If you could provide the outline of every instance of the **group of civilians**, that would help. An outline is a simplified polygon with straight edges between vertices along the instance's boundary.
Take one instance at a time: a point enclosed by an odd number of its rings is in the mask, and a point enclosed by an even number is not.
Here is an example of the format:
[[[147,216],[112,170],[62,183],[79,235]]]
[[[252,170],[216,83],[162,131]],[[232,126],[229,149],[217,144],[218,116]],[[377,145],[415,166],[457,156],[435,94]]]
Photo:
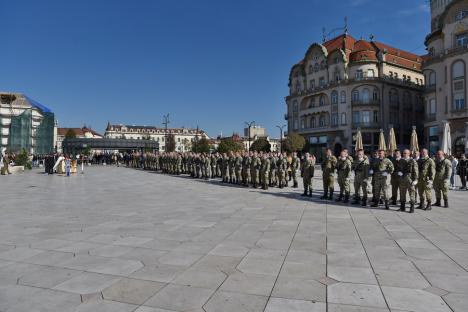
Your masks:
[[[465,190],[468,188],[466,187],[468,176],[467,178],[468,172],[468,159],[467,159],[465,154],[462,154],[458,160],[455,156],[450,156],[449,159],[451,161],[452,165],[452,173],[450,181],[450,186],[452,190],[457,189],[458,187],[456,181],[456,176],[457,174],[460,178],[461,182],[461,187],[460,185],[459,189]]]

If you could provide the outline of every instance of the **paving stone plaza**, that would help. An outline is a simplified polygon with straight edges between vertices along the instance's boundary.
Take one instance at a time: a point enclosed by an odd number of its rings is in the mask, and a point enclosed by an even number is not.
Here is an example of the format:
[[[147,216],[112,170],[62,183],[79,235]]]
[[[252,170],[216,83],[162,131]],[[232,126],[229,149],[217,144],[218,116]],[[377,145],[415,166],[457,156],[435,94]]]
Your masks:
[[[367,312],[412,311],[431,312],[468,311],[468,192],[451,191],[451,209],[435,208],[429,212],[418,210],[414,214],[324,203],[318,200],[318,191],[312,201],[299,196],[302,191],[289,188],[264,191],[223,185],[216,181],[208,182],[117,167],[87,168],[85,174],[71,177],[47,176],[35,171],[0,178],[1,193],[0,208],[0,312],[20,311],[179,312]],[[317,177],[314,185],[322,187]]]

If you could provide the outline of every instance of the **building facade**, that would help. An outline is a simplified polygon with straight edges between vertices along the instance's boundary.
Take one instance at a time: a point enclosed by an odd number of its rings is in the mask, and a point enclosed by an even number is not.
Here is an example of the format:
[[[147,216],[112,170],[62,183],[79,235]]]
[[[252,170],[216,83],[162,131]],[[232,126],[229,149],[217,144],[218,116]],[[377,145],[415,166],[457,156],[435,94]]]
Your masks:
[[[424,57],[423,68],[426,83],[425,96],[426,113],[425,118],[425,142],[431,152],[435,152],[441,145],[443,129],[443,123],[449,122],[452,134],[452,153],[459,154],[468,152],[467,140],[468,134],[468,111],[466,103],[467,82],[466,78],[468,59],[468,0],[431,0],[431,32],[426,38],[425,43],[429,54]]]
[[[415,125],[421,133],[423,126],[421,118],[424,112],[423,96],[424,80],[421,70],[422,57],[373,40],[357,40],[346,33],[324,43],[313,43],[306,52],[304,59],[292,67],[289,78],[289,94],[286,98],[287,111],[285,117],[288,123],[288,134],[297,133],[305,137],[310,146],[310,152],[315,154],[320,160],[325,148],[330,148],[337,153],[343,148],[353,148],[356,131],[361,128],[365,149],[369,151],[377,148],[380,128],[387,133],[390,127],[394,126],[398,145],[409,145],[412,126]]]
[[[103,138],[103,135],[100,134],[89,128],[85,126],[81,128],[57,128],[57,132],[56,149],[58,153],[63,153],[63,151],[62,144],[68,133],[71,132],[73,133],[75,138]]]
[[[55,118],[54,114],[50,109],[25,95],[20,93],[16,93],[0,92],[0,150],[5,148],[10,152],[17,153],[24,149],[27,153],[34,154],[45,154],[53,152],[56,134]]]
[[[174,135],[176,146],[176,151],[183,152],[191,151],[192,142],[202,138],[209,139],[209,137],[205,131],[199,129],[177,128],[168,128],[168,129],[151,126],[146,126],[124,125],[120,124],[116,125],[112,125],[109,123],[104,133],[104,137],[109,138],[136,139],[148,139],[153,140],[159,143],[159,150],[163,153],[166,149],[166,140],[169,135]]]

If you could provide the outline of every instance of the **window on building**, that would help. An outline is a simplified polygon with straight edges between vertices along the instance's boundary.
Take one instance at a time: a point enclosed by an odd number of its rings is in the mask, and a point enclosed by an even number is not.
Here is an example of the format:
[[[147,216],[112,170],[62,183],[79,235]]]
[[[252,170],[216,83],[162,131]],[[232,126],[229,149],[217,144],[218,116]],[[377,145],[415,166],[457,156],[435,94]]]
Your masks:
[[[358,102],[360,98],[360,95],[358,90],[354,90],[356,91],[353,91],[352,96],[352,101],[354,102]]]
[[[392,79],[394,75],[393,76],[393,71],[389,71],[389,75]]]
[[[433,70],[429,75],[429,79],[428,84],[430,86],[435,86],[436,84],[436,74]]]
[[[296,88],[296,93],[299,93],[301,90],[301,86],[299,82],[296,83],[296,87],[295,90]]]
[[[319,86],[321,87],[325,86],[325,78],[324,77],[320,77],[319,80]]]
[[[363,111],[362,114],[362,123],[365,124],[370,124],[370,111]]]
[[[334,64],[338,64],[339,61],[338,57],[334,57],[333,62]]]
[[[429,115],[432,115],[436,114],[436,99],[433,98],[429,100],[428,110],[427,110]]]
[[[363,70],[357,70],[356,73],[356,79],[362,79],[363,77]]]
[[[359,111],[355,111],[354,113],[353,111],[353,123],[355,124],[359,124],[361,120],[360,119],[360,113]]]
[[[374,87],[372,99],[375,101],[378,101],[379,97],[379,91],[376,87],[375,89]]]
[[[452,107],[455,110],[461,110],[465,108],[465,63],[461,61],[455,61],[452,66],[452,96],[453,100]]]
[[[301,118],[300,125],[301,125],[301,129],[305,129],[305,118]]]
[[[461,33],[463,34],[458,34],[455,36],[456,46],[461,47],[466,47],[468,44],[468,37],[467,33]]]
[[[364,88],[366,89],[363,89],[362,94],[362,99],[363,103],[368,104],[370,101],[370,92],[368,88]]]
[[[374,70],[372,69],[368,69],[367,73],[367,77],[373,78],[374,76],[375,78]]]
[[[308,70],[308,74],[312,74],[313,72],[313,66],[311,65],[309,65]]]
[[[322,94],[322,96],[320,96],[319,102],[320,104],[318,105],[323,106],[325,105],[325,98]]]
[[[332,126],[338,126],[339,121],[338,119],[338,115],[337,113],[333,113],[331,116],[331,120]]]
[[[320,65],[317,63],[315,63],[314,67],[314,71],[317,72],[320,70]]]
[[[326,120],[324,115],[321,115],[319,118],[319,127],[325,127],[326,125],[326,121],[324,120]]]
[[[341,125],[346,125],[346,113],[342,113],[341,116]]]
[[[379,111],[373,111],[373,121],[374,123],[378,123],[379,121]]]
[[[316,126],[316,121],[315,116],[312,116],[310,119],[310,126],[311,128],[315,128]]]
[[[345,91],[341,91],[340,97],[341,99],[341,103],[346,103],[346,93]]]
[[[298,120],[296,117],[293,121],[293,130],[298,130],[299,124]]]
[[[293,112],[298,112],[298,103],[299,102],[295,101],[293,103]]]
[[[337,91],[333,91],[331,94],[331,100],[332,104],[338,104],[338,93]]]
[[[310,101],[310,107],[315,107],[315,97],[312,97]]]
[[[341,75],[339,71],[336,71],[334,75],[335,77],[335,81],[338,82],[341,80]]]
[[[310,80],[309,85],[310,88],[313,89],[315,88],[315,79],[311,79],[313,80]]]

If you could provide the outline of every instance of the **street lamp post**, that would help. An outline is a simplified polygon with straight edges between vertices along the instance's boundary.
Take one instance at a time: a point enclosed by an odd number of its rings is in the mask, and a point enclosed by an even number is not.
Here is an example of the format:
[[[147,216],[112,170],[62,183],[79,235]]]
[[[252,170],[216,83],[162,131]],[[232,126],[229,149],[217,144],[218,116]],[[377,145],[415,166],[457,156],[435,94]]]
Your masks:
[[[279,128],[280,132],[280,150],[282,154],[283,152],[283,129],[287,126],[285,125],[280,126],[278,125],[275,127]]]
[[[249,140],[248,150],[250,153],[251,141],[251,128],[253,124],[254,126],[255,122],[256,121],[253,121],[249,122],[245,122],[245,123],[248,128],[248,142]]]
[[[169,117],[169,113],[165,115],[163,115],[163,123],[165,126],[165,152],[167,151],[168,135],[168,125],[170,122]]]

